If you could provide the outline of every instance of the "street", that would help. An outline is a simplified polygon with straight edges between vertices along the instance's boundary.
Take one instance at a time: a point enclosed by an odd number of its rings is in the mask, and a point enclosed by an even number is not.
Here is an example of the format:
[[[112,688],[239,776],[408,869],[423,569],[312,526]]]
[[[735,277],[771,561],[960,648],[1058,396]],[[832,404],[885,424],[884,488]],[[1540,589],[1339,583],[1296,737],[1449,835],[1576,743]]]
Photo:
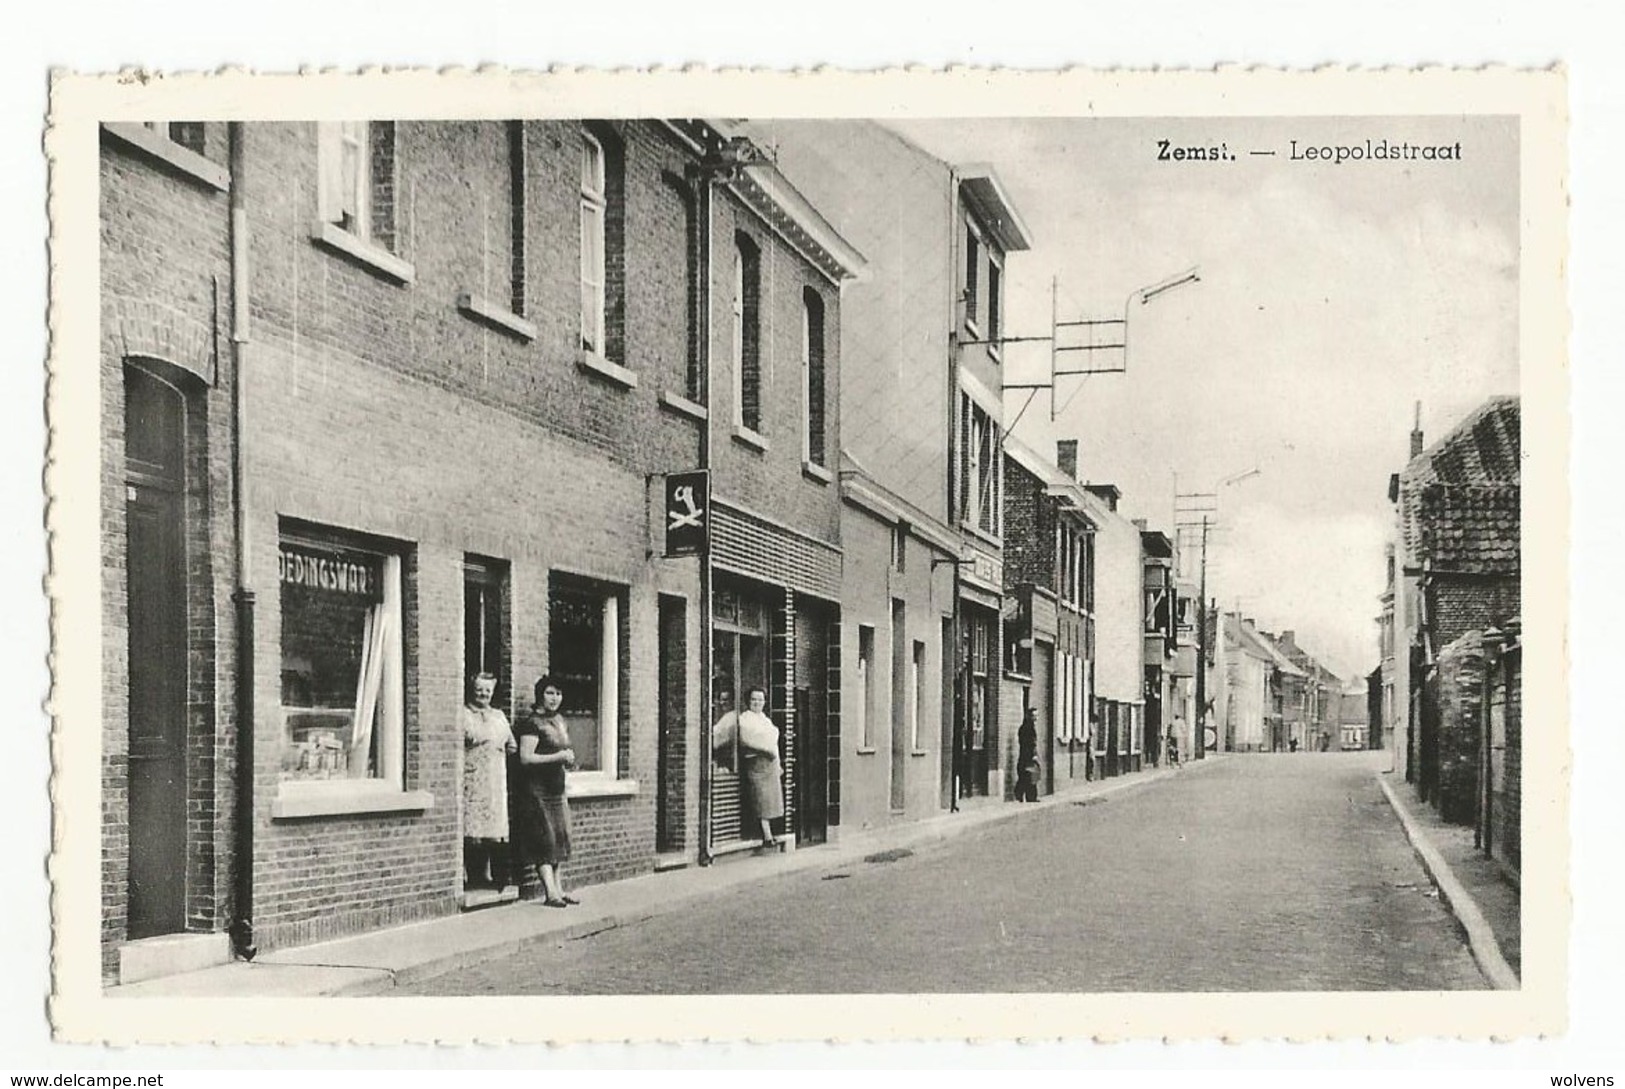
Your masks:
[[[671,912],[574,940],[540,942],[521,954],[438,977],[394,993],[419,995],[1396,990],[1474,989],[1486,987],[1448,909],[1440,902],[1373,777],[1386,753],[1312,754],[1232,756],[1089,804],[1061,804],[910,851],[879,851],[865,859],[739,887]],[[771,864],[750,858],[726,865]]]

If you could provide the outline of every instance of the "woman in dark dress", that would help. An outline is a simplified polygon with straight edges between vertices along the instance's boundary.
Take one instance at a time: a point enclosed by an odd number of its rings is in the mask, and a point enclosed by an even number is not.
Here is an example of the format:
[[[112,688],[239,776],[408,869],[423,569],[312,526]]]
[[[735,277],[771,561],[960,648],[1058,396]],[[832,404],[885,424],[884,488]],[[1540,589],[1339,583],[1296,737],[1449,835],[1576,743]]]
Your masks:
[[[1038,784],[1039,763],[1037,757],[1037,735],[1034,709],[1028,708],[1017,730],[1018,751],[1016,765],[1017,769],[1016,800],[1022,802],[1038,802]]]
[[[563,893],[558,870],[571,854],[570,817],[566,791],[566,772],[575,765],[566,723],[558,711],[563,701],[563,691],[551,676],[544,676],[535,683],[535,708],[516,730],[519,772],[515,798],[515,826],[511,831],[517,860],[524,870],[521,898],[537,899],[537,881],[545,906],[562,908],[579,902]]]

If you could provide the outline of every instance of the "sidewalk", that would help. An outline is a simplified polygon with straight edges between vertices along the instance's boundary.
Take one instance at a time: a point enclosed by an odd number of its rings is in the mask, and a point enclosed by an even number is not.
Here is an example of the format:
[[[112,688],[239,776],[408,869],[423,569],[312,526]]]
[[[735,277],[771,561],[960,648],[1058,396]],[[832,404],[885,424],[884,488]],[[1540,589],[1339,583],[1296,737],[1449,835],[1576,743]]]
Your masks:
[[[1413,785],[1387,772],[1377,774],[1379,783],[1398,816],[1419,859],[1467,934],[1471,950],[1486,978],[1498,989],[1519,989],[1521,968],[1521,898],[1514,878],[1497,862],[1484,856],[1474,844],[1474,829],[1445,823],[1435,809],[1420,800]]]
[[[1080,785],[1034,803],[1007,803],[997,799],[976,800],[958,812],[862,832],[849,832],[829,844],[777,854],[732,856],[706,868],[694,866],[576,890],[584,903],[561,912],[531,903],[513,903],[327,942],[261,954],[258,958],[106,989],[109,997],[292,997],[382,995],[393,988],[505,956],[536,941],[566,941],[654,917],[694,900],[746,884],[855,862],[877,852],[938,842],[1050,807],[1087,802],[1146,786],[1174,775],[1195,773],[1229,757],[1220,755],[1174,769],[1155,769]]]

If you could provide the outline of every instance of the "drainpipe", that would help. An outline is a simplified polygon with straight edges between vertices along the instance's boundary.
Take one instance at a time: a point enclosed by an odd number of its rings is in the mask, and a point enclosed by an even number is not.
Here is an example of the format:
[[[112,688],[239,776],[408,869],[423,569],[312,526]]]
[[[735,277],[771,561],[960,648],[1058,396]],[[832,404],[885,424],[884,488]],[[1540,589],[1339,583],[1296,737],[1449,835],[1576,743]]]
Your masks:
[[[963,513],[959,508],[958,493],[968,489],[968,483],[961,479],[962,447],[967,437],[960,433],[960,392],[957,379],[959,331],[963,320],[962,291],[958,280],[963,257],[959,246],[963,231],[959,211],[960,173],[951,165],[948,173],[949,333],[948,338],[947,377],[950,465],[948,507],[952,529],[963,538],[958,525]],[[960,549],[954,557],[951,611],[953,635],[954,693],[949,776],[950,792],[949,812],[959,812],[961,753],[967,726],[963,718],[969,711],[968,665],[959,659],[959,650],[965,641],[962,634],[964,619],[961,603],[961,561],[964,552]],[[948,660],[948,648],[944,648],[944,661]]]
[[[248,275],[248,230],[244,197],[244,135],[242,122],[228,123],[230,184],[230,256],[232,273],[233,437],[232,495],[235,520],[236,632],[237,673],[235,695],[237,734],[235,797],[235,879],[234,916],[229,929],[234,954],[250,962],[257,952],[253,924],[254,863],[255,673],[255,595],[248,577],[248,527],[245,475],[246,396],[244,370],[249,338]]]
[[[713,781],[711,750],[713,735],[712,711],[713,699],[712,629],[714,621],[712,584],[713,580],[711,540],[714,529],[714,490],[712,486],[708,520],[700,560],[701,625],[699,655],[700,671],[700,727],[698,831],[698,865],[707,867],[713,862],[711,797]],[[707,411],[703,421],[700,448],[700,468],[709,471],[712,465],[713,397],[712,305],[714,172],[702,166],[690,171],[697,208],[697,236],[696,342],[704,372],[702,396]]]

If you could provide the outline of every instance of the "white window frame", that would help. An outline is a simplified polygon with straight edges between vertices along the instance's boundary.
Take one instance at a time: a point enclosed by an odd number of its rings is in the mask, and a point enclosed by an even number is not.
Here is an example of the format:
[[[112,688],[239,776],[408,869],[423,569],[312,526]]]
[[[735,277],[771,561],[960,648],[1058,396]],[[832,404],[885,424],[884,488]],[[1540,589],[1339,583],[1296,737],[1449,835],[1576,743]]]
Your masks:
[[[873,706],[875,626],[859,624],[858,629],[857,664],[856,670],[857,690],[857,746],[860,751],[870,751],[874,750],[873,727]]]
[[[912,645],[912,655],[910,665],[910,698],[911,704],[909,708],[910,748],[911,752],[921,752],[922,714],[922,706],[924,702],[924,694],[926,645],[923,641],[915,640]]]
[[[988,351],[996,360],[1001,354],[1001,344],[999,339],[1002,335],[1005,314],[1002,303],[1004,280],[1003,260],[992,246],[987,246],[989,273],[987,287],[988,296],[987,315],[987,325]]]
[[[376,717],[380,758],[376,776],[318,780],[279,780],[273,801],[272,818],[290,818],[381,811],[432,808],[432,793],[404,789],[405,748],[404,704],[405,698],[405,660],[403,646],[403,560],[399,552],[384,551],[343,543],[345,549],[382,557],[382,595],[378,615],[385,627]],[[283,535],[280,541],[328,548],[339,543],[325,536]],[[279,712],[284,715],[288,709],[278,699]]]
[[[580,215],[580,280],[581,290],[580,339],[582,350],[601,357],[607,357],[606,340],[607,184],[607,167],[605,150],[601,142],[589,132],[582,132]]]
[[[318,215],[322,221],[363,241],[372,243],[371,202],[371,121],[324,121],[318,123]],[[346,171],[346,156],[354,157],[354,172]]]
[[[966,219],[966,252],[961,273],[963,277],[963,297],[965,305],[964,326],[972,335],[973,339],[980,336],[979,310],[979,287],[981,254],[985,248],[980,232],[972,221]]]
[[[568,589],[572,595],[597,597],[599,603],[600,641],[598,660],[598,684],[596,716],[599,768],[568,771],[569,788],[572,792],[595,785],[606,786],[619,781],[619,716],[621,672],[620,651],[621,624],[620,593],[616,587],[585,585],[572,581]],[[550,626],[548,635],[550,648],[553,636]]]

